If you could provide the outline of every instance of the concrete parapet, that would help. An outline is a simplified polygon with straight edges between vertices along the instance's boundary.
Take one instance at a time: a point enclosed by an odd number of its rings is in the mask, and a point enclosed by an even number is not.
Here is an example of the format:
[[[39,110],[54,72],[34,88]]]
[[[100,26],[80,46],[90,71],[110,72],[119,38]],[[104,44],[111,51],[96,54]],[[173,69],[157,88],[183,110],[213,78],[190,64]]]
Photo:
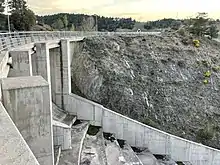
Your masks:
[[[38,161],[37,160],[27,144],[18,130],[12,120],[3,106],[1,102],[0,103],[0,147],[0,164],[3,165],[39,165]]]
[[[127,117],[112,111],[100,105],[73,94],[71,94],[68,96],[68,105],[66,105],[66,110],[71,114],[77,115],[77,118],[83,120],[89,120],[92,125],[99,126],[103,126],[103,131],[115,134],[116,138],[126,140],[131,146],[140,147],[144,147],[148,148],[153,154],[168,155],[175,161],[188,161],[195,165],[220,165],[220,150],[215,149],[207,146],[184,139],[167,133],[143,124],[137,121],[131,119]]]
[[[22,77],[10,78],[2,79],[2,91],[3,103],[8,113],[12,119],[25,140],[41,165],[53,165],[54,161],[53,152],[53,143],[52,120],[52,114],[49,90],[49,86],[47,82],[43,78],[39,76],[34,76],[32,77]]]

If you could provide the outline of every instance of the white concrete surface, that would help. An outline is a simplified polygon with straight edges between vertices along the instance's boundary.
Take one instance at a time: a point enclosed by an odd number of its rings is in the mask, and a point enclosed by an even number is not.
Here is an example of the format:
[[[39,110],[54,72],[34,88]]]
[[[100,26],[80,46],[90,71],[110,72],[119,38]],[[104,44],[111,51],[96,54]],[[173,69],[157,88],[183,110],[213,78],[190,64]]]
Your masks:
[[[52,100],[55,103],[59,105],[61,105],[61,99],[57,98],[56,99],[56,95],[57,93],[61,93],[61,70],[60,65],[61,55],[60,48],[54,48],[49,50],[49,54],[50,58],[49,57],[50,63],[50,68],[51,84]]]
[[[43,43],[38,43],[34,44],[36,45],[36,52],[35,56],[36,56],[35,60],[35,65],[32,65],[36,67],[36,68],[32,70],[35,70],[37,72],[34,74],[42,76],[49,84],[51,84],[50,71],[50,67],[49,54],[49,50],[48,46],[46,42],[41,42]]]
[[[16,50],[18,51],[14,50],[16,51],[10,51],[9,54],[11,55],[12,59],[12,63],[13,69],[10,69],[8,76],[9,77],[13,77],[28,76],[32,76],[32,69],[31,52],[28,50]]]
[[[0,52],[0,78],[4,78],[8,76],[9,69],[10,69],[9,65],[7,65],[7,63],[9,60],[9,56],[8,51],[4,51],[6,52]]]
[[[55,48],[49,49],[50,63],[51,83],[52,99],[60,108],[64,108],[64,104],[68,103],[67,102],[63,96],[63,95],[71,93],[71,71],[70,64],[71,66],[70,55],[70,41],[66,39],[62,39],[61,42],[61,49],[59,48]]]
[[[40,165],[25,141],[17,128],[3,106],[1,102],[0,103],[0,152],[0,164],[3,165]]]
[[[202,145],[167,133],[143,124],[117,113],[105,108],[100,105],[73,94],[71,94],[68,96],[68,105],[66,105],[66,109],[69,113],[77,115],[77,119],[88,120],[94,125],[98,126],[102,126],[104,132],[114,133],[118,139],[122,139],[127,141],[131,146],[142,147],[147,147],[153,154],[170,155],[172,160],[179,161],[190,161],[194,165],[220,165],[220,151],[216,149]]]
[[[71,145],[71,127],[65,124],[55,121],[53,121],[53,135],[54,145],[57,146],[61,146],[61,149],[64,150],[70,149],[72,148]]]
[[[2,79],[3,103],[8,113],[12,119],[25,140],[41,165],[53,165],[54,161],[53,143],[52,122],[52,115],[50,107],[51,106],[49,90],[49,86],[47,82],[40,76],[34,76],[30,77],[24,77],[8,78]]]
[[[71,67],[70,50],[70,41],[68,40],[61,40],[61,48],[62,52],[61,53],[62,57],[62,61],[63,69],[62,67],[63,77],[62,81],[63,85],[63,94],[70,94],[71,92]]]

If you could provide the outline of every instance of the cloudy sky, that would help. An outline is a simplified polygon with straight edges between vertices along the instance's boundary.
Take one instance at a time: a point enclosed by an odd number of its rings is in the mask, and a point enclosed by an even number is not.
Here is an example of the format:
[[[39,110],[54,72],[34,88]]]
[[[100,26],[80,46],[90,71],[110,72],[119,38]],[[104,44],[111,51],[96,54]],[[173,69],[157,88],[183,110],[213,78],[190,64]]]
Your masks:
[[[131,17],[141,21],[149,20],[153,20],[167,17],[180,18],[185,18],[190,16],[194,16],[196,12],[208,12],[210,17],[220,18],[220,9],[219,0],[28,0],[28,4],[31,9],[36,13],[40,15],[50,14],[62,12],[79,13],[92,14],[96,14],[106,16]]]

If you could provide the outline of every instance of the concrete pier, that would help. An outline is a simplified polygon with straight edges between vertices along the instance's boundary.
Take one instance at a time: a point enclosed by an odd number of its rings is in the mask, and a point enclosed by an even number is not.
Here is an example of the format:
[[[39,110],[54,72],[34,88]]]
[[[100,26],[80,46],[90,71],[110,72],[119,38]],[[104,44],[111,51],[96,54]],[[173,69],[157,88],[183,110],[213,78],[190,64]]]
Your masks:
[[[53,148],[53,143],[52,120],[52,115],[50,98],[49,87],[48,83],[40,76],[33,76],[31,77],[22,77],[10,78],[2,79],[2,83],[3,103],[10,116],[20,132],[34,154],[38,161],[42,165],[54,165]]]
[[[35,72],[35,77],[36,75],[40,75],[50,84],[51,84],[50,73],[50,67],[49,54],[49,50],[48,46],[46,42],[42,42],[44,43],[37,43],[35,44],[36,48],[36,52],[35,56],[36,56],[35,60],[35,65],[32,65],[36,67],[35,69],[34,69],[36,73]]]
[[[65,109],[65,107],[68,103],[66,102],[68,101],[66,96],[71,93],[71,71],[70,64],[71,66],[70,53],[70,41],[66,39],[62,40],[61,41],[61,48],[57,48],[53,49],[50,50],[51,68],[53,68],[53,71],[51,69],[51,75],[51,79],[53,79],[52,86],[52,94],[54,91],[54,95],[56,97],[52,100],[55,100],[55,102],[60,108]],[[55,71],[57,72],[54,75],[52,72],[53,72]]]
[[[50,58],[49,57],[50,63],[50,68],[51,84],[51,89],[52,97],[52,101],[57,104],[59,103],[60,106],[61,102],[61,99],[57,100],[56,95],[56,94],[61,92],[61,74],[60,61],[61,57],[60,48],[53,48],[49,50]]]
[[[32,76],[32,67],[31,54],[30,50],[17,50],[13,51],[10,51],[9,53],[12,58],[12,63],[13,69],[10,69],[8,77],[13,77],[28,76]]]

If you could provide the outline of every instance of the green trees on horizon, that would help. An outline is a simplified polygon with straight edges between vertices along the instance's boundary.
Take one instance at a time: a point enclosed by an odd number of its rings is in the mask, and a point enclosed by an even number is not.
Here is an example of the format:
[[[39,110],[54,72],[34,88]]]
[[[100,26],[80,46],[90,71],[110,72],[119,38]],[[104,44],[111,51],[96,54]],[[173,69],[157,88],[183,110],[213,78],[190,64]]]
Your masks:
[[[198,36],[202,36],[207,35],[211,37],[212,38],[217,38],[219,30],[218,30],[216,25],[216,21],[212,20],[213,19],[208,18],[208,13],[198,13],[196,17],[197,18],[192,18],[189,20],[188,27],[189,32]]]
[[[42,24],[46,24],[49,25],[55,29],[62,30],[62,29],[73,30],[71,29],[80,30],[88,30],[88,26],[89,27],[94,30],[95,28],[96,30],[96,21],[97,19],[98,26],[98,30],[101,31],[115,31],[119,28],[124,29],[133,29],[134,26],[136,21],[131,18],[119,18],[107,17],[92,15],[93,16],[82,14],[73,14],[65,13],[61,13],[59,14],[50,15],[44,16],[37,16],[38,21]],[[86,24],[86,25],[83,24],[87,23]]]
[[[5,0],[0,0],[0,13],[4,12],[4,5],[3,5]]]
[[[10,18],[11,28],[12,31],[16,30],[21,31],[26,31],[30,30],[32,26],[36,24],[36,18],[34,12],[27,7],[27,5],[26,1],[22,0],[9,0],[9,2],[8,3],[11,14]],[[5,8],[4,5],[4,0],[0,0],[0,12],[3,13]],[[6,24],[7,21],[3,19],[6,19],[6,17],[2,19],[4,20],[0,20],[1,21],[0,23]],[[5,28],[6,30],[7,25],[3,25],[5,26],[0,26],[1,29]]]

